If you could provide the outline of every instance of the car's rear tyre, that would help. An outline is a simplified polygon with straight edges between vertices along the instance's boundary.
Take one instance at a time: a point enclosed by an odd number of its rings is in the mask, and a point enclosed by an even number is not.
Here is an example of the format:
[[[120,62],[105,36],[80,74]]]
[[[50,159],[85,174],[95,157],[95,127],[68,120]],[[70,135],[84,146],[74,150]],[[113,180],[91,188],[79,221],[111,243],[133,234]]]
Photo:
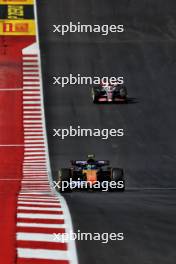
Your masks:
[[[98,88],[94,87],[92,89],[92,99],[94,104],[98,103],[99,101],[99,92]]]
[[[111,180],[116,182],[117,183],[117,187],[115,188],[111,188],[111,190],[122,191],[126,190],[125,189],[125,182],[124,173],[123,169],[119,168],[114,168],[113,167],[112,172]]]
[[[121,87],[119,91],[121,97],[126,98],[127,96],[127,91],[126,87]]]
[[[59,170],[59,184],[60,188],[59,191],[62,192],[67,192],[71,191],[70,185],[71,173],[70,169],[66,168],[63,168]],[[66,189],[65,187],[66,185]]]

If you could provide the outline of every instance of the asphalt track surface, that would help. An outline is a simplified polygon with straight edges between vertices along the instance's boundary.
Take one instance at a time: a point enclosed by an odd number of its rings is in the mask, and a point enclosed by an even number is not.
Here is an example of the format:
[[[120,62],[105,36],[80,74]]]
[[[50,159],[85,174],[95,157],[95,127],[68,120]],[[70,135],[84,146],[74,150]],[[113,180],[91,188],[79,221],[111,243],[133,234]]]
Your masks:
[[[176,108],[175,100],[176,96],[176,77],[175,73],[176,57],[176,1],[153,0],[143,1],[138,0],[132,1],[123,0],[113,1],[76,1],[38,0],[38,9],[43,71],[45,106],[51,164],[54,173],[58,168],[68,166],[70,159],[83,159],[89,153],[95,153],[98,159],[110,159],[112,166],[119,166],[124,168],[127,182],[127,191],[123,193],[92,193],[80,192],[65,194],[72,216],[75,232],[79,229],[83,232],[123,232],[126,239],[122,242],[111,242],[103,245],[101,242],[77,241],[78,256],[81,264],[94,263],[110,263],[174,264],[176,257],[175,249],[176,239],[176,231],[175,227],[176,217],[175,207],[176,203],[176,192],[168,188],[176,188],[176,168],[175,164],[176,152],[176,143],[174,139],[176,132],[175,118]],[[52,77],[62,75],[66,76],[71,73],[89,76],[119,76],[124,75],[130,101],[127,105],[92,105],[89,87],[82,86],[61,88],[52,86]],[[125,33],[105,37],[95,34],[67,34],[64,38],[52,33],[52,25],[68,23],[69,21],[93,24],[123,24],[127,27]],[[95,138],[67,138],[63,140],[52,136],[52,128],[66,128],[70,125],[75,126],[79,125],[84,128],[124,128],[126,136],[119,138],[112,138],[105,140]]]

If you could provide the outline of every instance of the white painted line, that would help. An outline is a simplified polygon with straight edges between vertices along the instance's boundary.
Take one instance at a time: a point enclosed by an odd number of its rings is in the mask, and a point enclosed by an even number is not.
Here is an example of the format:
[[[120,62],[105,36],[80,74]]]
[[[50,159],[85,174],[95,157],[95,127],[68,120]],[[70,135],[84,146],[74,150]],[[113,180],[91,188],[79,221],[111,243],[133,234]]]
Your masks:
[[[22,218],[37,219],[64,219],[64,218],[63,214],[57,214],[59,215],[51,214],[42,214],[26,213],[17,213],[17,218]]]
[[[39,163],[35,162],[31,163],[32,162],[28,163],[30,162],[23,162],[23,166],[24,170],[26,168],[37,167],[35,168],[39,167],[44,168],[45,167],[46,169],[46,163],[44,162],[37,162]]]
[[[17,222],[17,227],[32,227],[47,228],[65,228],[65,224],[51,224],[35,223],[27,223],[19,222],[18,224]]]
[[[42,127],[40,128],[26,128],[24,129],[24,133],[30,133],[28,132],[36,133],[34,132],[42,133],[43,135]]]
[[[40,139],[44,137],[41,136],[35,136],[37,135],[33,136],[26,136],[25,134],[25,139]],[[34,133],[30,133],[30,134],[34,135],[32,134],[36,134]],[[41,134],[41,132],[38,133]],[[29,133],[28,133],[28,134],[29,134]]]
[[[26,76],[35,75],[39,76],[38,71],[38,70],[34,71],[25,71],[23,72],[23,76]]]
[[[53,197],[58,197],[56,195],[51,192],[48,194],[43,194],[42,192],[36,191],[38,192],[35,192],[36,195],[40,195],[44,196],[42,195],[46,196],[45,195]],[[20,191],[20,193],[18,194],[22,195],[26,195],[26,191],[25,193],[24,193]],[[31,195],[30,194],[34,195],[35,194],[33,193],[29,193],[31,192],[27,193],[27,195]]]
[[[32,104],[35,106],[37,106],[41,105],[40,102],[41,101],[23,101],[23,105]]]
[[[45,171],[47,174],[47,170],[45,164],[44,166],[42,165],[32,165],[34,166],[30,165],[32,166],[24,166],[23,168],[23,172],[31,171],[32,172],[36,170],[38,171],[39,170]]]
[[[21,188],[21,191],[26,192],[30,191],[31,192],[42,191],[42,192],[47,194],[48,193],[50,192],[50,188],[48,187],[47,189],[43,188]]]
[[[40,110],[38,111],[39,110],[35,111],[34,110],[32,111],[23,111],[24,114],[37,114],[41,116],[41,111]],[[35,92],[38,93],[38,91]],[[27,92],[28,92],[28,91],[27,90]]]
[[[36,176],[24,176],[23,179],[26,180],[24,179],[28,180],[31,179],[32,181],[37,181],[38,179],[41,180],[47,180],[45,179],[49,180],[47,178],[47,174],[44,178],[44,176],[41,176],[37,175],[37,180],[36,180]]]
[[[30,187],[32,185],[37,187],[38,186],[39,187],[44,186],[45,187],[49,185],[48,181],[47,180],[45,181],[37,181],[33,182],[32,180],[30,181],[22,181],[23,187],[28,186]]]
[[[44,202],[42,201],[52,202],[58,202],[58,206],[59,205],[59,201],[53,198],[48,198],[50,197],[46,198],[40,198],[36,197],[32,198],[28,197],[30,198],[27,197],[27,199],[25,196],[23,197],[18,198],[19,201],[39,201]],[[57,207],[57,203],[56,204]]]
[[[24,109],[41,109],[41,107],[39,106],[23,106]]]
[[[25,144],[26,146],[29,150],[30,152],[31,147],[37,146],[38,148],[39,146],[41,147],[39,148],[43,150],[45,146],[43,146],[45,145],[40,143],[38,147],[37,143],[38,144],[37,142],[32,143],[34,144],[28,143]]]
[[[35,85],[35,84],[39,85],[40,83],[40,81],[23,81],[23,85],[29,85],[27,84],[31,85]]]
[[[31,139],[32,136],[39,135],[38,137],[41,137],[38,139],[42,138],[43,140],[43,135],[44,137],[43,132],[39,131],[33,131],[32,133],[30,129],[30,132],[24,132],[24,135],[25,139],[31,138],[29,139]],[[30,137],[29,136],[30,134]]]
[[[20,144],[0,144],[0,147],[24,147],[24,145]]]
[[[34,190],[36,191],[30,190],[25,191],[27,190],[23,191],[25,190],[21,190],[22,193],[29,194],[36,194],[36,192],[40,192],[45,195],[50,195],[51,194],[51,190],[47,192],[47,191],[44,192],[40,190]]]
[[[46,158],[45,155],[39,156],[35,156],[35,155],[31,157],[31,156],[26,155],[24,158],[24,160],[32,160],[33,161],[38,160],[42,160],[43,161],[44,159],[44,162]]]
[[[36,62],[30,61],[23,61],[23,67],[26,66],[34,66],[39,67],[38,64],[38,60],[34,61]]]
[[[22,91],[24,89],[22,88],[0,88],[0,91]]]
[[[39,177],[45,177],[45,179],[46,179],[48,171],[46,170],[42,170],[42,172],[39,170],[34,170],[36,169],[28,171],[23,171],[24,176],[29,178],[35,176],[37,180],[38,178]]]
[[[28,81],[35,80],[39,80],[39,77],[37,76],[24,76],[23,74],[23,80],[30,80]]]
[[[39,211],[40,210],[45,211],[49,211],[60,212],[61,210],[61,208],[57,207],[54,208],[52,207],[53,208],[49,207],[45,208],[41,207],[32,207],[20,206],[16,208],[19,210],[24,210],[28,211],[29,209],[29,211],[33,210],[36,211],[34,210]]]
[[[38,61],[38,57],[36,56],[31,56],[33,57],[29,56],[31,57],[27,56],[23,56],[23,61],[26,60],[33,60]]]
[[[25,177],[24,175],[23,179],[26,180],[24,179],[29,180],[29,179],[34,180],[38,179],[41,180],[46,180],[47,179],[47,175],[43,176],[42,174],[41,176],[36,174],[30,175],[26,175],[25,173]]]
[[[56,204],[56,208],[57,207],[60,202],[57,197],[48,195],[36,195],[22,194],[24,195],[19,195],[18,198],[21,199],[25,198],[26,200],[26,198],[37,199],[42,201],[43,199],[47,200],[48,198],[48,200],[53,202],[57,202],[58,204]]]
[[[34,119],[32,118],[37,119],[41,119],[41,114],[39,113],[34,113],[33,111],[33,115],[31,112],[31,114],[27,113],[29,114],[25,114],[23,111],[24,117],[24,119]]]
[[[22,189],[25,190],[25,189],[30,190],[49,190],[49,184],[44,184],[46,185],[42,184],[44,185],[40,184],[41,185],[33,183],[31,184],[27,183],[29,184],[22,184]]]
[[[34,187],[36,188],[32,187],[30,189],[29,185],[28,187],[24,187],[22,186],[21,190],[24,191],[32,191],[30,192],[36,191],[49,192],[50,192],[50,190],[49,185],[47,188],[45,187],[38,188]]]
[[[44,198],[53,199],[53,201],[59,202],[58,197],[57,197],[51,193],[48,195],[40,193],[41,194],[36,193],[38,194],[31,194],[33,195],[28,194],[24,193],[26,194],[22,194],[20,193],[18,197],[20,198],[24,198],[22,197],[27,198],[31,198],[29,197],[34,198],[43,199]]]
[[[36,173],[39,175],[44,176],[46,176],[48,172],[47,170],[48,169],[44,170],[41,172],[37,171]],[[30,171],[24,171],[25,176],[29,175],[29,176],[35,173],[36,172]]]
[[[68,253],[67,251],[61,250],[55,250],[37,249],[33,249],[21,248],[17,248],[18,256],[18,257],[23,258],[37,259],[58,260],[69,260]]]
[[[47,174],[46,176],[36,176],[38,177],[34,176],[24,176],[23,179],[26,180],[36,181],[39,180],[49,180],[47,178]]]
[[[35,169],[37,173],[42,170],[43,172],[44,170],[46,174],[47,173],[47,169],[44,167],[40,167],[42,168],[36,167],[37,168],[33,167],[28,170],[26,169],[23,171],[26,176],[28,173],[34,172],[35,174]],[[40,174],[41,174],[41,173],[40,172]]]
[[[23,123],[28,124],[40,124],[41,126],[42,122],[41,120],[23,120]]]
[[[24,204],[37,205],[56,205],[56,203],[52,202],[27,202],[19,201],[18,204]],[[29,193],[31,193],[30,191]]]
[[[40,95],[40,91],[23,91],[23,93],[25,96],[29,94],[29,95],[34,94]],[[34,111],[30,112],[33,113],[33,112]]]
[[[28,151],[29,155],[31,151],[35,151],[36,150],[41,151],[39,150],[44,151],[45,151],[44,144],[28,144],[30,143],[24,145],[27,147],[25,147],[25,151]],[[34,148],[35,147],[37,148]]]
[[[27,96],[24,95],[23,98],[24,100],[28,99],[26,100],[31,99],[41,99],[40,96],[29,96],[31,95]]]
[[[54,239],[54,234],[49,234],[35,233],[19,232],[17,232],[17,240],[28,241],[36,241],[51,242],[56,243],[60,241],[56,239]]]
[[[41,165],[34,165],[36,164],[32,165],[34,164],[28,165],[27,165],[23,163],[23,168],[24,170],[31,169],[35,169],[33,170],[37,169],[41,169],[46,171],[47,173],[47,169],[45,163],[44,165],[40,164]],[[24,172],[26,172],[25,170]]]

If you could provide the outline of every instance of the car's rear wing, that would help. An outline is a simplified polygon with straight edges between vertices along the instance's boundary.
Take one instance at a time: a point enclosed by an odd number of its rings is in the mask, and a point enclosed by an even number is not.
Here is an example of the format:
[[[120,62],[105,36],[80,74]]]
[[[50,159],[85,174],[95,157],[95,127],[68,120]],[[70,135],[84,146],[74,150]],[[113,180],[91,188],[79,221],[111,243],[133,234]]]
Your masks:
[[[71,160],[71,164],[74,166],[83,166],[88,164],[89,163],[85,160]],[[110,164],[108,160],[97,160],[99,161],[95,161],[91,163],[92,165],[101,166],[106,166]]]

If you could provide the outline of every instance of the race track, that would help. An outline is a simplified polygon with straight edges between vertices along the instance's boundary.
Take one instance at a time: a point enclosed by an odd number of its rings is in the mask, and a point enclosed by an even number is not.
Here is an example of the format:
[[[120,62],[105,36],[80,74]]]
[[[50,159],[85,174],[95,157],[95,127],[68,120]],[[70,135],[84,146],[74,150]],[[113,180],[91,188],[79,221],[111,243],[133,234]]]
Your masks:
[[[70,159],[84,159],[88,153],[94,153],[98,159],[109,159],[113,166],[119,166],[124,168],[127,182],[127,191],[123,193],[73,193],[64,195],[71,211],[75,231],[79,229],[83,232],[124,232],[126,239],[122,242],[114,242],[103,244],[99,242],[77,241],[78,256],[81,264],[94,263],[115,263],[119,262],[123,264],[133,263],[138,264],[174,264],[176,256],[174,248],[176,243],[175,230],[176,213],[175,208],[176,168],[175,164],[176,152],[176,144],[173,139],[176,133],[175,117],[176,109],[175,99],[176,95],[175,85],[176,81],[175,69],[176,55],[176,16],[175,11],[176,3],[172,0],[166,1],[160,0],[140,1],[116,0],[104,1],[83,1],[79,0],[61,1],[54,0],[50,2],[45,0],[38,0],[38,9],[43,71],[45,106],[51,163],[54,175],[58,168],[68,166]],[[91,91],[89,86],[68,86],[64,88],[53,86],[53,76],[69,75],[69,73],[80,74],[87,76],[124,76],[129,95],[130,101],[127,105],[93,105],[91,99]],[[52,24],[66,24],[71,21],[76,22],[100,24],[123,24],[127,27],[125,33],[121,34],[105,36],[86,34],[68,34],[62,38],[52,32]],[[63,141],[53,136],[52,128],[66,128],[70,125],[86,128],[122,128],[126,131],[124,137],[103,140],[95,137],[80,138],[68,137]]]

